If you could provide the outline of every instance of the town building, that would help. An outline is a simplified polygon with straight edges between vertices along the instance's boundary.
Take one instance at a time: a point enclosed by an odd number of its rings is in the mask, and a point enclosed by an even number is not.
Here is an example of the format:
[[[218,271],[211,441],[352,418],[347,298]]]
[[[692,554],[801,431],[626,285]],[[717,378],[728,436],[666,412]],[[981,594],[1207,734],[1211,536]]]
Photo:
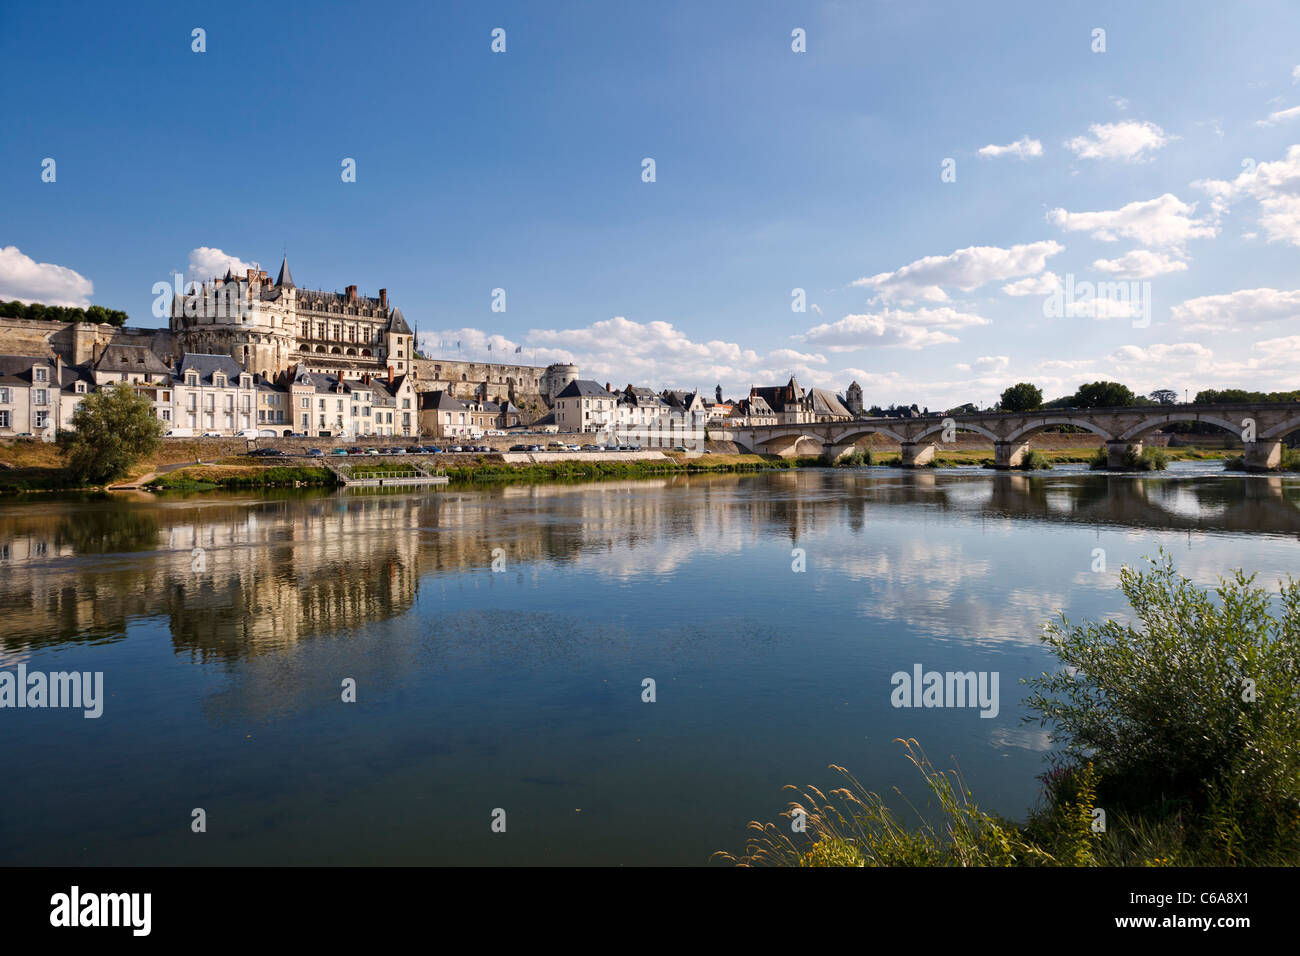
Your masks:
[[[616,400],[614,395],[594,381],[575,379],[556,395],[554,406],[555,423],[559,431],[586,432],[607,431],[616,421]]]

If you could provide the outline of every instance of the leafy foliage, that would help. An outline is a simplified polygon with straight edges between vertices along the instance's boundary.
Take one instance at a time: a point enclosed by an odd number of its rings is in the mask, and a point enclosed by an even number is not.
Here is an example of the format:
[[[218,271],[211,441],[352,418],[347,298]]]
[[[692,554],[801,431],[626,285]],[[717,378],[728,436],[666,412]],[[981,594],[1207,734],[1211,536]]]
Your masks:
[[[1123,568],[1120,586],[1136,616],[1135,625],[1114,620],[1071,625],[1065,618],[1047,627],[1043,639],[1064,665],[1061,670],[1028,681],[1036,690],[1027,701],[1073,765],[1096,764],[1102,801],[1123,811],[1161,818],[1176,812],[1185,814],[1190,838],[1219,862],[1237,862],[1274,853],[1300,836],[1300,632],[1300,584],[1288,578],[1276,598],[1239,570],[1209,591],[1176,574],[1169,556],[1163,553],[1146,572]]]
[[[75,481],[85,484],[101,484],[124,477],[137,460],[156,451],[161,440],[162,424],[154,415],[151,402],[123,382],[89,393],[81,402],[72,418],[73,431],[60,432],[57,442],[64,455],[68,472]]]
[[[110,310],[98,305],[92,305],[85,309],[74,307],[52,306],[39,303],[25,303],[18,300],[0,301],[0,317],[53,321],[105,323],[121,327],[126,323],[128,316],[124,311]]]
[[[1004,390],[1000,399],[1000,407],[1002,411],[1029,411],[1036,410],[1042,407],[1043,397],[1041,389],[1031,383],[1021,382]]]

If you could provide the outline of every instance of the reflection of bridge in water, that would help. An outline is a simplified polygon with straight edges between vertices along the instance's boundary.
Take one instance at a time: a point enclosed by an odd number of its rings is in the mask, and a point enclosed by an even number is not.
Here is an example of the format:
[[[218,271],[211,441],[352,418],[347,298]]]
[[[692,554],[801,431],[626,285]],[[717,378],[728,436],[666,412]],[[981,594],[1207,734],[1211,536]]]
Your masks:
[[[1127,453],[1141,454],[1144,437],[1172,423],[1191,422],[1210,424],[1243,440],[1248,470],[1274,470],[1281,463],[1283,439],[1300,426],[1300,403],[1238,403],[1218,405],[1194,405],[1083,409],[1055,409],[1029,413],[991,413],[942,417],[933,415],[914,418],[867,418],[850,421],[785,424],[716,430],[713,437],[729,440],[752,452],[794,457],[801,442],[817,443],[832,460],[850,453],[858,442],[876,434],[900,444],[904,468],[931,462],[940,441],[952,442],[958,430],[980,434],[993,442],[996,468],[1016,468],[1030,447],[1032,438],[1047,429],[1066,425],[1081,428],[1102,438],[1106,443],[1109,468],[1121,468]]]

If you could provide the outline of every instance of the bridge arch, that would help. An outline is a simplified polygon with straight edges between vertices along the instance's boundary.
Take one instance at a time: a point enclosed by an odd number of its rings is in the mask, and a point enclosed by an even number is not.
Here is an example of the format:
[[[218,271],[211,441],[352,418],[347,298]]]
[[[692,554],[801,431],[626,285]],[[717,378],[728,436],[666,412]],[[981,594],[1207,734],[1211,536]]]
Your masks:
[[[1263,439],[1278,440],[1284,438],[1293,431],[1300,427],[1300,414],[1287,420],[1278,425],[1274,426],[1258,436]]]
[[[955,430],[974,432],[996,442],[1004,441],[1003,437],[980,425],[972,423],[954,422]],[[942,432],[945,428],[941,420],[940,422],[921,431],[912,441],[919,442],[931,435]]]
[[[828,436],[831,442],[838,445],[853,444],[865,437],[878,434],[889,438],[901,445],[907,441],[903,436],[889,428],[879,427],[865,427],[856,424],[839,431],[832,429],[828,430]]]
[[[1234,423],[1222,418],[1196,413],[1174,412],[1162,414],[1130,428],[1119,436],[1119,440],[1130,441],[1137,440],[1164,425],[1182,421],[1197,422],[1215,425],[1238,437],[1242,435],[1241,423]]]
[[[1108,441],[1115,440],[1114,436],[1098,425],[1085,419],[1061,416],[1041,419],[1014,430],[1004,439],[998,439],[1012,442],[1023,441],[1043,431],[1047,428],[1056,425],[1069,425],[1079,427],[1095,434]]]

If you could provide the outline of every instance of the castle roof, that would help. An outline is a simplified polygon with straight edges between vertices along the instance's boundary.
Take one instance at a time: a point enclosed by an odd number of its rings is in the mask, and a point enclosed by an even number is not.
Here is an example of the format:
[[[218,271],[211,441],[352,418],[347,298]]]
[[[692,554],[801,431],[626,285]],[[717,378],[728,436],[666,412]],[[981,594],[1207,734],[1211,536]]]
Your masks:
[[[394,307],[389,320],[388,331],[395,334],[411,334],[411,328],[407,323],[400,309]]]
[[[287,263],[287,254],[283,260],[276,282],[276,287],[287,288],[296,288],[293,281],[292,276]]]

